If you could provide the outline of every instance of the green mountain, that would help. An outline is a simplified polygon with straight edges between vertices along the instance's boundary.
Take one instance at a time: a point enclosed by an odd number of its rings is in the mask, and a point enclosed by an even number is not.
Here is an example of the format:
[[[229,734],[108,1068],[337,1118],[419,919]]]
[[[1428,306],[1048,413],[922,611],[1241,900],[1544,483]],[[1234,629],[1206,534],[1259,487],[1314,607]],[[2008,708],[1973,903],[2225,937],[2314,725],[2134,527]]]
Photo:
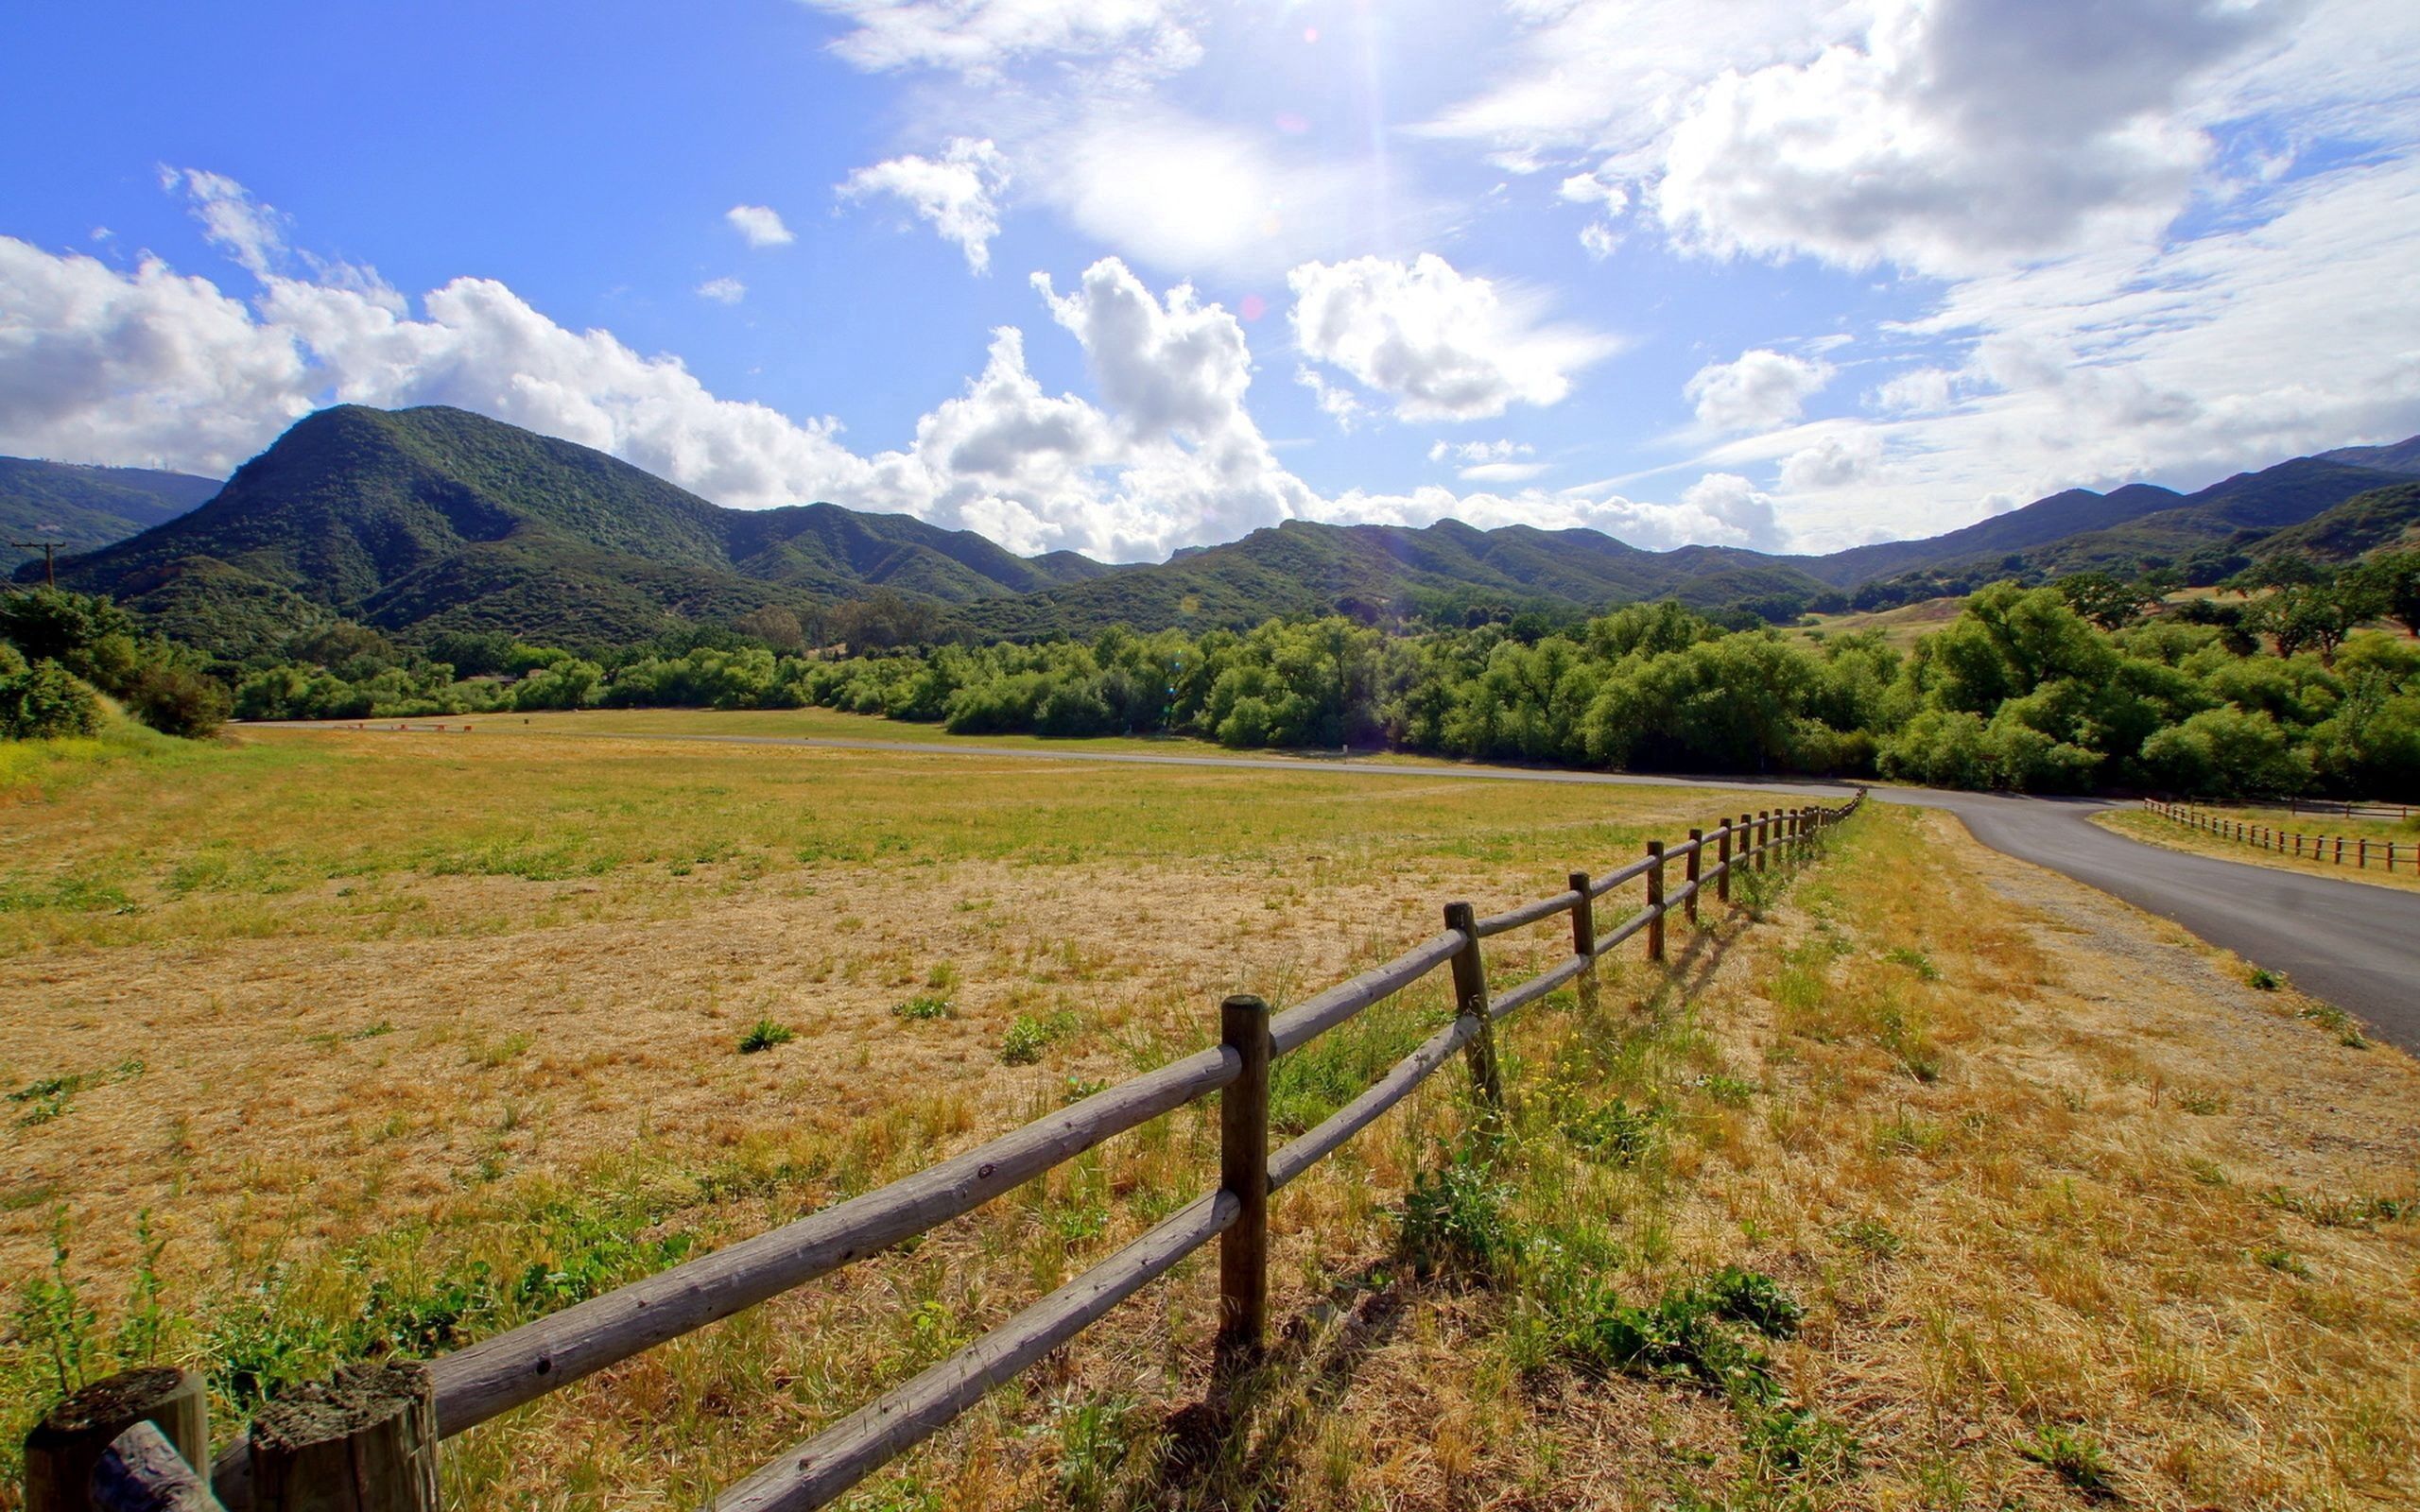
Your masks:
[[[284,634],[288,615],[342,616],[398,632],[497,627],[573,644],[627,644],[655,636],[683,619],[724,620],[770,604],[807,607],[885,587],[951,604],[1098,577],[1115,570],[1069,553],[1025,559],[971,532],[942,530],[905,516],[861,514],[822,504],[752,512],[722,508],[602,453],[449,407],[386,411],[344,405],[307,417],[236,473],[211,502],[140,536],[61,562],[62,585],[114,595],[167,627],[228,653],[255,649]]]
[[[2420,539],[2420,482],[2408,482],[2361,493],[2307,521],[2266,536],[2252,548],[2253,556],[2267,557],[2294,551],[2322,560],[2349,561],[2378,548],[2404,545]]]
[[[1670,596],[1700,608],[1759,604],[1776,614],[1853,589],[1860,606],[1965,591],[1996,577],[2182,564],[2215,580],[2267,542],[2289,538],[2334,554],[2401,530],[2411,509],[2411,473],[2367,463],[2420,466],[2420,441],[2292,460],[2185,495],[2152,486],[2063,492],[1943,536],[1802,558],[1704,545],[1647,552],[1594,531],[1441,523],[1423,528],[1289,522],[1155,565],[1111,567],[1069,552],[1022,558],[977,534],[819,503],[758,511],[727,510],[599,452],[449,407],[388,411],[343,405],[304,418],[203,504],[130,538],[61,560],[62,584],[118,597],[172,635],[234,657],[272,650],[297,630],[347,619],[416,639],[445,629],[498,629],[569,646],[631,645],[690,623],[726,623],[769,605],[808,611],[888,589],[972,635],[1027,638],[1131,627],[1246,627],[1273,615],[1345,612],[1371,618],[1549,607],[1593,612],[1617,603]],[[107,472],[26,463],[51,480]]]
[[[2011,576],[2042,579],[2095,570],[2128,577],[2152,567],[2178,567],[2194,583],[2213,582],[2246,564],[2255,546],[2277,531],[2302,524],[2365,492],[2406,481],[2394,472],[2307,456],[2229,478],[2173,503],[2099,528],[2083,529],[2013,552],[1986,551],[1937,556],[1882,586],[1903,590],[1884,596],[1902,599],[1964,591],[1993,578]],[[1860,599],[1878,596],[1871,586],[1861,591]]]
[[[6,575],[24,561],[40,559],[42,552],[16,547],[12,541],[56,541],[66,553],[89,552],[169,521],[210,498],[220,487],[219,482],[203,477],[147,469],[88,466],[0,456],[0,575]]]
[[[2420,436],[2389,445],[2343,448],[2317,454],[2319,460],[2401,473],[2420,474]]]
[[[1132,569],[1104,579],[962,606],[959,617],[985,636],[1026,637],[1061,631],[1081,635],[1118,622],[1144,628],[1245,627],[1277,614],[1344,612],[1369,617],[1411,611],[1426,596],[1518,608],[1538,603],[1597,610],[1613,604],[1672,595],[1705,608],[1779,593],[1809,598],[1825,592],[1825,585],[1772,556],[1715,546],[1650,553],[1589,529],[1549,531],[1518,524],[1485,531],[1450,519],[1426,527],[1327,524],[1292,521],[1254,531],[1238,541],[1181,554],[1167,564]]]
[[[2183,504],[2186,496],[2153,485],[2130,485],[2105,494],[2083,489],[2069,490],[1938,537],[1861,546],[1798,562],[1806,572],[1839,588],[1928,566],[2011,554],[2083,532],[2106,528]]]

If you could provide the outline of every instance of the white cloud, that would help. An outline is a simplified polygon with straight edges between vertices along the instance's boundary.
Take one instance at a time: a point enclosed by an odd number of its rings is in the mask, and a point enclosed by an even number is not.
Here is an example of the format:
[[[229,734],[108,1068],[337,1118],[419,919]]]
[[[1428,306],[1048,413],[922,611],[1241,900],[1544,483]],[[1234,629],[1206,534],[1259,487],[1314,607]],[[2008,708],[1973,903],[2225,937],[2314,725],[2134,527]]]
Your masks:
[[[1016,60],[1037,58],[1085,59],[1112,55],[1154,74],[1188,67],[1201,53],[1186,22],[1190,7],[1171,0],[802,0],[804,4],[853,22],[855,26],[832,44],[835,52],[858,68],[877,72],[926,66],[978,76],[991,74]]]
[[[1847,486],[1869,478],[1882,463],[1882,447],[1879,436],[1862,427],[1844,429],[1791,453],[1783,462],[1779,475],[1782,486],[1793,492]]]
[[[1316,369],[1306,365],[1298,365],[1295,375],[1297,383],[1311,391],[1319,407],[1335,421],[1340,430],[1348,433],[1369,418],[1371,412],[1349,387],[1330,383]]]
[[[1533,479],[1548,470],[1549,464],[1537,462],[1492,462],[1477,464],[1460,469],[1457,475],[1460,480],[1486,484],[1520,483]]]
[[[265,280],[272,276],[285,260],[286,249],[286,220],[281,214],[255,201],[243,185],[225,176],[204,170],[163,167],[160,177],[163,189],[184,194],[208,240],[251,274]]]
[[[304,360],[288,333],[258,323],[249,308],[200,278],[177,275],[158,259],[147,258],[129,273],[85,255],[55,255],[12,238],[0,237],[0,452],[66,460],[166,467],[223,476],[308,408]]]
[[[1461,274],[1435,254],[1424,253],[1409,264],[1368,256],[1338,264],[1309,263],[1294,268],[1287,278],[1296,301],[1289,317],[1299,350],[1393,400],[1398,417],[1417,421],[1481,419],[1500,415],[1512,404],[1551,405],[1569,394],[1572,374],[1614,351],[1617,343],[1606,336],[1572,328],[1541,325],[1526,301],[1509,298],[1487,279]]]
[[[1467,464],[1497,462],[1533,455],[1534,448],[1529,444],[1507,439],[1484,440],[1452,443],[1441,439],[1433,443],[1426,455],[1432,463],[1456,458]]]
[[[1936,367],[1924,367],[1898,373],[1879,386],[1871,398],[1875,407],[1888,414],[1933,414],[1948,408],[1953,401],[1954,371]]]
[[[1751,349],[1730,363],[1706,365],[1688,380],[1683,394],[1693,404],[1699,422],[1712,430],[1725,432],[1768,430],[1797,419],[1806,400],[1824,388],[1835,372],[1829,365],[1762,349]]]
[[[766,206],[742,204],[732,207],[726,214],[726,220],[751,247],[762,249],[791,244],[797,239],[775,210]]]
[[[855,199],[876,194],[895,196],[936,229],[942,237],[959,247],[972,272],[985,273],[989,266],[989,243],[998,231],[997,193],[1009,180],[1008,162],[990,139],[952,137],[939,160],[908,155],[855,170],[838,190],[844,198]]]
[[[728,305],[735,305],[744,300],[748,291],[745,283],[736,277],[723,276],[708,280],[697,286],[695,291],[700,297]]]

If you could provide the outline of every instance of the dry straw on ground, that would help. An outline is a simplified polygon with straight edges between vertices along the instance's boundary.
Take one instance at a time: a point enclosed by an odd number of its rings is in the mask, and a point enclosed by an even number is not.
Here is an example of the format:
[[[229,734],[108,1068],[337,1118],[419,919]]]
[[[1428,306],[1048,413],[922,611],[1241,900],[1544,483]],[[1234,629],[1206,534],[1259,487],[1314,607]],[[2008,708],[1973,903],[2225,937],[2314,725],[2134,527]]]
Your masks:
[[[1276,1359],[1232,1420],[1205,1411],[1210,1267],[1196,1261],[864,1489],[860,1507],[2065,1506],[2107,1494],[2142,1506],[2386,1507],[2414,1499],[2420,1074],[2147,916],[1976,847],[1947,818],[1878,807],[1780,899],[1675,936],[1686,995],[1634,964],[1611,972],[1599,1006],[1555,998],[1508,1034],[1512,1144],[1475,1148],[1453,1072],[1279,1200]],[[1297,997],[1426,932],[1445,897],[1506,903],[1729,805],[1720,797],[1305,778],[638,748],[480,742],[274,749],[210,793],[168,783],[145,838],[103,783],[84,790],[94,815],[8,813],[19,894],[78,875],[143,911],[19,910],[0,971],[12,1078],[93,1070],[63,1116],[9,1133],[9,1265],[38,1263],[51,1196],[73,1197],[75,1275],[111,1320],[141,1205],[165,1228],[169,1350],[319,1368],[352,1318],[442,1341],[501,1327],[531,1307],[858,1191],[1208,1035],[1208,1005],[1237,987]],[[1015,1309],[1205,1185],[1216,1160],[1207,1109],[1176,1113],[925,1241],[579,1384],[449,1446],[449,1495],[463,1506],[689,1503]],[[1703,1286],[1729,1265],[1768,1276],[1806,1312],[1794,1338],[1760,1342],[1762,1395],[1591,1363],[1574,1323]],[[1433,986],[1295,1065],[1280,1119],[1316,1119],[1444,1007]],[[160,883],[230,847],[268,856],[254,892]],[[280,806],[337,805],[350,824],[281,838]],[[1499,982],[1557,949],[1545,929],[1501,942]],[[735,1040],[762,1016],[796,1028],[796,1041],[744,1057]],[[999,1047],[1020,1018],[1044,1037],[1036,1063],[1003,1065]],[[920,997],[949,1003],[949,1018],[893,1013]]]

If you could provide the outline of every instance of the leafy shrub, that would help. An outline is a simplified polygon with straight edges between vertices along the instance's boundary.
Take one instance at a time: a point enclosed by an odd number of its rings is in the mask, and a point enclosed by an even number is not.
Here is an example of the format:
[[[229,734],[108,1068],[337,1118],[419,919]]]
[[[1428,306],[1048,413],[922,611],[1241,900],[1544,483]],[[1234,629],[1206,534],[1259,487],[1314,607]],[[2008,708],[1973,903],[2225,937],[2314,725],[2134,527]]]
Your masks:
[[[1419,1173],[1406,1199],[1402,1230],[1402,1248],[1423,1274],[1442,1271],[1478,1277],[1498,1277],[1505,1273],[1522,1250],[1521,1237],[1510,1211],[1514,1188],[1478,1157],[1459,1152],[1436,1171]]]
[[[92,735],[101,728],[101,707],[95,692],[54,661],[44,660],[13,674],[0,673],[0,739],[24,740]]]
[[[752,1054],[769,1050],[792,1041],[796,1037],[795,1031],[787,1026],[767,1018],[758,1020],[739,1040],[737,1048],[740,1054]]]
[[[152,729],[180,738],[199,739],[216,733],[230,714],[233,703],[228,690],[214,679],[185,667],[156,662],[137,672],[122,696],[130,713]]]
[[[1020,1015],[1011,1023],[1003,1040],[1000,1051],[1000,1059],[1008,1065],[1024,1065],[1038,1062],[1050,1039],[1042,1024],[1029,1016]]]
[[[956,1014],[952,1005],[947,999],[935,995],[922,995],[893,1005],[890,1011],[895,1016],[909,1021],[923,1021],[954,1018]]]

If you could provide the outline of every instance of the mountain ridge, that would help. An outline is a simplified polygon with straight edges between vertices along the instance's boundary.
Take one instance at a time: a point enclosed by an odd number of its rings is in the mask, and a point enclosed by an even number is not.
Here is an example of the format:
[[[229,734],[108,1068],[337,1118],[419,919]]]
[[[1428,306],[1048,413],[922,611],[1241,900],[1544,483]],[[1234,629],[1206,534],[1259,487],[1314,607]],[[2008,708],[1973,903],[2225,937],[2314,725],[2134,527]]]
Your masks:
[[[2180,564],[2210,572],[2273,536],[2420,472],[2420,438],[2394,446],[2348,448],[2236,475],[2189,495],[2142,483],[2108,491],[2071,489],[1939,536],[1806,556],[1704,544],[1649,551],[1596,531],[1512,524],[1486,530],[1451,518],[1425,526],[1286,522],[1153,564],[1108,565],[1068,551],[1021,558],[977,533],[820,502],[752,511],[726,509],[601,452],[447,406],[384,411],[344,404],[306,416],[202,503],[133,536],[61,560],[63,585],[113,594],[166,630],[230,656],[251,656],[298,628],[346,619],[415,639],[451,629],[493,629],[575,645],[630,645],[693,623],[730,623],[754,610],[786,607],[806,615],[885,591],[930,607],[953,631],[1027,640],[1127,623],[1138,628],[1242,627],[1276,615],[1343,612],[1364,618],[1500,613],[1539,607],[1593,613],[1616,603],[1671,596],[1699,609],[1743,608],[1777,618],[1826,600],[1926,596],[1995,577]],[[2400,525],[2399,499],[2326,537],[2364,540]]]

